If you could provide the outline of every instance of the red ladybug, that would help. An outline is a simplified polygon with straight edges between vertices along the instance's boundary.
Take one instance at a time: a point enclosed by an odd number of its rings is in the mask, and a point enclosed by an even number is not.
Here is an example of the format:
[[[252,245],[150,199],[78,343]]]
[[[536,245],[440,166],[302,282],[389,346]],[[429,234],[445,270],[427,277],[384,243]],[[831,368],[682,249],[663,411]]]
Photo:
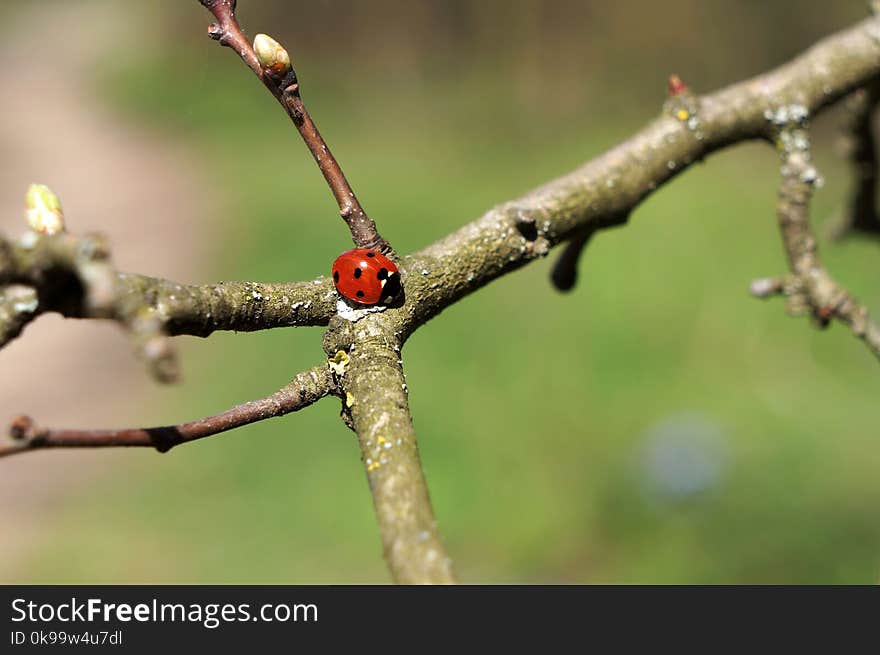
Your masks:
[[[375,250],[361,248],[357,248],[341,253],[332,264],[332,274],[336,290],[346,298],[357,303],[365,305],[389,304],[400,291],[400,275],[397,267],[391,260]]]

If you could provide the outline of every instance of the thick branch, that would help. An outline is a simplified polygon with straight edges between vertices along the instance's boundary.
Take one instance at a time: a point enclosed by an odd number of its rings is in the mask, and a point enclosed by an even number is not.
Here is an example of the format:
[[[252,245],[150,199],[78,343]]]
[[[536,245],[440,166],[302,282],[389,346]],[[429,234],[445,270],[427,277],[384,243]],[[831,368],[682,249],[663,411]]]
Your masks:
[[[137,352],[147,363],[151,372],[159,381],[170,382],[177,378],[177,365],[175,353],[158,320],[136,312],[137,307],[126,300],[110,258],[109,247],[100,235],[75,236],[62,231],[54,234],[27,232],[17,244],[0,239],[0,284],[7,311],[0,311],[0,348],[19,334],[24,325],[41,313],[58,312],[66,316],[114,319],[120,322],[130,334]],[[22,287],[36,293],[28,302],[21,302]],[[10,301],[10,292],[17,288],[18,300]]]
[[[218,330],[255,331],[280,327],[307,326],[324,326],[336,312],[337,295],[329,278],[319,278],[309,281],[281,283],[227,282],[204,285],[184,285],[162,279],[130,274],[120,274],[119,279],[124,295],[133,308],[139,308],[157,316],[169,335],[189,335],[205,337]]]
[[[392,248],[380,235],[374,222],[370,219],[361,205],[342,170],[310,116],[300,94],[300,86],[293,68],[280,75],[275,75],[272,70],[263,68],[252,45],[243,32],[234,15],[236,2],[230,0],[199,0],[213,14],[217,21],[209,27],[209,35],[223,45],[232,48],[258,77],[287,112],[315,160],[339,207],[341,216],[348,226],[355,244],[360,247],[378,250],[390,256],[395,256]]]
[[[152,447],[161,452],[166,452],[174,446],[210,436],[252,423],[287,414],[304,408],[333,392],[335,385],[326,365],[321,365],[297,375],[289,384],[268,397],[239,405],[217,415],[177,425],[149,428],[94,430],[54,429],[40,427],[28,417],[21,416],[11,424],[9,437],[4,441],[0,441],[0,457],[41,449],[55,448],[138,447]]]
[[[167,381],[176,376],[176,363],[167,336],[185,334],[205,337],[216,330],[252,331],[278,327],[325,325],[335,313],[337,296],[329,279],[273,284],[246,282],[228,282],[209,285],[183,285],[170,281],[138,275],[117,273],[111,263],[107,246],[101,237],[94,235],[76,237],[67,233],[43,236],[29,231],[18,244],[0,239],[0,347],[17,336],[28,322],[42,313],[57,312],[68,318],[97,318],[117,320],[130,334],[140,355],[146,359],[159,379]]]
[[[342,389],[344,416],[357,435],[381,533],[385,558],[395,582],[403,584],[454,583],[452,566],[439,535],[419,457],[415,433],[408,405],[407,389],[399,355],[400,349],[383,336],[363,338],[356,336],[354,327],[350,323],[327,335],[324,348],[334,356],[337,378]],[[348,354],[336,345],[350,344],[358,339]]]
[[[880,74],[880,20],[871,18],[823,40],[793,61],[773,71],[698,99],[697,110],[692,116],[664,114],[628,140],[571,173],[513,201],[494,208],[483,217],[421,251],[403,259],[406,299],[400,322],[404,336],[464,296],[547,253],[550,248],[590,226],[601,228],[633,209],[652,192],[698,160],[721,148],[748,139],[771,139],[780,114],[803,111],[812,115]],[[537,227],[525,236],[520,228],[524,222]]]

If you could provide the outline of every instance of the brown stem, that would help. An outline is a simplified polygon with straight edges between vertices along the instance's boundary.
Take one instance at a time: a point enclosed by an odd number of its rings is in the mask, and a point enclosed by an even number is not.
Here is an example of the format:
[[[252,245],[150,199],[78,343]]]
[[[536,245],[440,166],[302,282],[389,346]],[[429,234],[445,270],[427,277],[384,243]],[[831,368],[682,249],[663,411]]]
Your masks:
[[[577,280],[577,269],[580,258],[585,248],[591,241],[596,232],[600,230],[625,224],[630,213],[626,211],[617,216],[613,215],[600,224],[594,224],[588,225],[576,231],[568,241],[553,267],[551,273],[551,280],[555,288],[560,291],[569,291],[573,288]]]
[[[764,285],[768,293],[754,295],[765,298],[780,292],[787,296],[789,312],[795,314],[809,312],[818,327],[825,328],[833,318],[849,327],[855,336],[862,340],[876,357],[880,359],[880,328],[869,318],[867,310],[831,277],[819,258],[816,239],[810,225],[809,210],[817,174],[810,160],[809,142],[805,127],[789,126],[782,129],[778,142],[783,150],[782,175],[777,206],[777,217],[792,275],[788,280]]]
[[[9,438],[4,442],[0,442],[0,458],[28,451],[51,448],[146,447],[152,447],[161,452],[166,452],[176,445],[210,436],[249,424],[297,411],[312,404],[332,392],[334,385],[327,366],[320,365],[298,375],[287,385],[275,393],[265,398],[244,403],[216,415],[178,425],[146,428],[89,430],[40,428],[30,417],[20,416],[11,423]]]
[[[829,226],[829,236],[833,239],[839,239],[854,233],[880,236],[880,218],[877,213],[876,198],[878,183],[878,169],[877,146],[873,128],[873,122],[880,99],[880,77],[850,95],[844,104],[845,118],[841,133],[841,148],[850,163],[852,184],[846,203],[840,214]]]
[[[199,0],[215,17],[218,22],[209,26],[209,35],[222,45],[232,48],[258,77],[287,112],[315,160],[339,207],[340,214],[350,230],[353,241],[358,247],[375,249],[396,259],[396,255],[390,245],[379,233],[374,221],[366,214],[337,161],[310,116],[302,100],[296,75],[293,69],[281,79],[262,68],[252,45],[243,32],[234,15],[235,0]]]
[[[574,288],[577,278],[577,267],[582,252],[597,230],[593,226],[588,226],[577,231],[565,245],[563,251],[558,258],[551,271],[551,280],[556,289],[560,291],[569,291]]]

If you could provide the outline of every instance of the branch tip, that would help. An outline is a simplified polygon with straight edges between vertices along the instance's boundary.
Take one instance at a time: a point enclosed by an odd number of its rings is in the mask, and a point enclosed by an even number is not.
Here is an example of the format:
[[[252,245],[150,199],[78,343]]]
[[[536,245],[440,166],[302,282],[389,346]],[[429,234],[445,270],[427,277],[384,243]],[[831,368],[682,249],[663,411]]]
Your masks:
[[[12,420],[9,427],[9,436],[16,441],[23,441],[31,438],[35,432],[36,425],[32,418],[26,415],[19,415]]]
[[[671,97],[683,94],[689,91],[688,85],[676,74],[671,74],[668,79],[667,87],[668,95]]]
[[[780,278],[760,278],[752,281],[749,287],[749,293],[756,298],[766,298],[783,293],[784,287],[784,281]]]

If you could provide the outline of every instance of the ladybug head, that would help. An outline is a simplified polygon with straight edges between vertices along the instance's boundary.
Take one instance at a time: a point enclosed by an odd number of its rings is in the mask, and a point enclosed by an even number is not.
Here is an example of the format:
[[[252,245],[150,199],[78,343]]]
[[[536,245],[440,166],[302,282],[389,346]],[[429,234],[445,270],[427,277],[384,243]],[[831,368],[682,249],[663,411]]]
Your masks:
[[[384,282],[382,294],[381,304],[389,305],[400,295],[402,288],[401,277],[398,271],[389,273],[389,275]]]

